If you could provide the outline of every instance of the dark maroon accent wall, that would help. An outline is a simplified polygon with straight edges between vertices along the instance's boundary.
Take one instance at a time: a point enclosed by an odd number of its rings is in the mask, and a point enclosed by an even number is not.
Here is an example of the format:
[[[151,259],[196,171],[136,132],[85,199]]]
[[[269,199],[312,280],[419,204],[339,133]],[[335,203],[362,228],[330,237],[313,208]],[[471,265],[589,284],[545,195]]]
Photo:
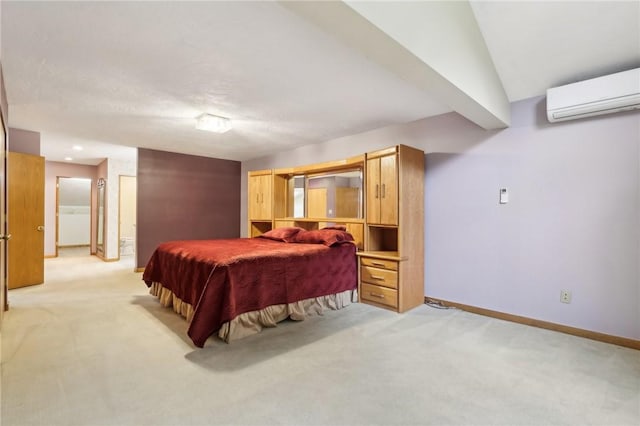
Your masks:
[[[165,241],[187,239],[208,239],[239,238],[240,232],[241,162],[224,160],[138,148],[137,181],[137,267],[144,267],[158,244]]]
[[[13,128],[9,128],[8,134],[9,138],[9,144],[8,151],[17,152],[25,154],[40,156],[40,133],[32,131]]]

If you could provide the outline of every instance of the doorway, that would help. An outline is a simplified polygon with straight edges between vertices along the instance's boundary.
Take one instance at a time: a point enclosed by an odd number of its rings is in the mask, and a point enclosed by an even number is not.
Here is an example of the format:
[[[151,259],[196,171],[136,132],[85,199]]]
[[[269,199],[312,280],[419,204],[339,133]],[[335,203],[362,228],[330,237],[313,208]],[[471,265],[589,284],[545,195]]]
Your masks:
[[[137,207],[137,178],[133,176],[120,175],[119,190],[119,258],[132,258],[136,251],[136,229]]]
[[[57,192],[56,256],[89,256],[91,240],[91,192],[92,180],[87,178],[57,177]]]

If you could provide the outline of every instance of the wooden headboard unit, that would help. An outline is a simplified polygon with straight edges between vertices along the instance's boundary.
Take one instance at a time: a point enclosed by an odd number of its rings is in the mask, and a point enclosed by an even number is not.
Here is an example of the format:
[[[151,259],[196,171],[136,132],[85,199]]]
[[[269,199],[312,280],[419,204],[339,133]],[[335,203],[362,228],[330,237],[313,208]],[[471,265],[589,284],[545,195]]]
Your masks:
[[[328,225],[341,224],[353,235],[359,249],[358,256],[360,269],[359,296],[361,301],[383,308],[403,312],[424,303],[424,151],[402,145],[397,145],[348,159],[293,168],[249,172],[248,211],[250,236],[259,235],[275,227],[296,226],[308,229],[318,229]],[[342,211],[352,212],[350,217],[338,217],[337,192],[325,196],[322,187],[329,193],[329,184],[323,184],[323,178],[328,176],[341,186],[355,175],[361,180],[353,185],[357,190],[348,189],[341,192],[341,197],[358,197],[356,209],[348,199]],[[302,185],[304,189],[304,209],[296,208],[294,203]],[[318,212],[328,213],[318,218]]]

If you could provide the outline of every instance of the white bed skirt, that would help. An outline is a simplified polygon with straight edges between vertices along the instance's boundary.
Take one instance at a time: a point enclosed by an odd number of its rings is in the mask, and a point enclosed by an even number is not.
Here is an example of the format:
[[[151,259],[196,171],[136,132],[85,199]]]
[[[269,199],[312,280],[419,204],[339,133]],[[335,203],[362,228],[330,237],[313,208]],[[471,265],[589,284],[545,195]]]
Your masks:
[[[327,309],[337,310],[346,307],[357,300],[357,290],[348,290],[336,294],[306,299],[294,303],[273,305],[260,310],[243,313],[232,320],[223,324],[218,332],[218,337],[228,343],[258,333],[265,327],[275,327],[277,323],[288,318],[298,321],[304,320],[307,316],[320,315]],[[193,317],[194,311],[193,306],[181,300],[168,289],[163,287],[161,283],[153,282],[149,292],[158,298],[161,305],[165,307],[172,307],[174,311],[190,322]]]

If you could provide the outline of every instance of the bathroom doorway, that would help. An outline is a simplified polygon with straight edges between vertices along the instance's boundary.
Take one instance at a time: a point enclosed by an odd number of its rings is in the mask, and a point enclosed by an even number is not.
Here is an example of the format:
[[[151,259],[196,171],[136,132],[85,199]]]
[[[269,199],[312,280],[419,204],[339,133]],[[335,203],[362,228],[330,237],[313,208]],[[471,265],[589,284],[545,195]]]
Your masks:
[[[136,248],[137,187],[137,180],[135,176],[130,176],[120,175],[119,190],[119,258],[130,258],[135,254]]]
[[[91,191],[92,179],[83,178],[57,177],[57,203],[56,256],[90,256],[91,232]]]

